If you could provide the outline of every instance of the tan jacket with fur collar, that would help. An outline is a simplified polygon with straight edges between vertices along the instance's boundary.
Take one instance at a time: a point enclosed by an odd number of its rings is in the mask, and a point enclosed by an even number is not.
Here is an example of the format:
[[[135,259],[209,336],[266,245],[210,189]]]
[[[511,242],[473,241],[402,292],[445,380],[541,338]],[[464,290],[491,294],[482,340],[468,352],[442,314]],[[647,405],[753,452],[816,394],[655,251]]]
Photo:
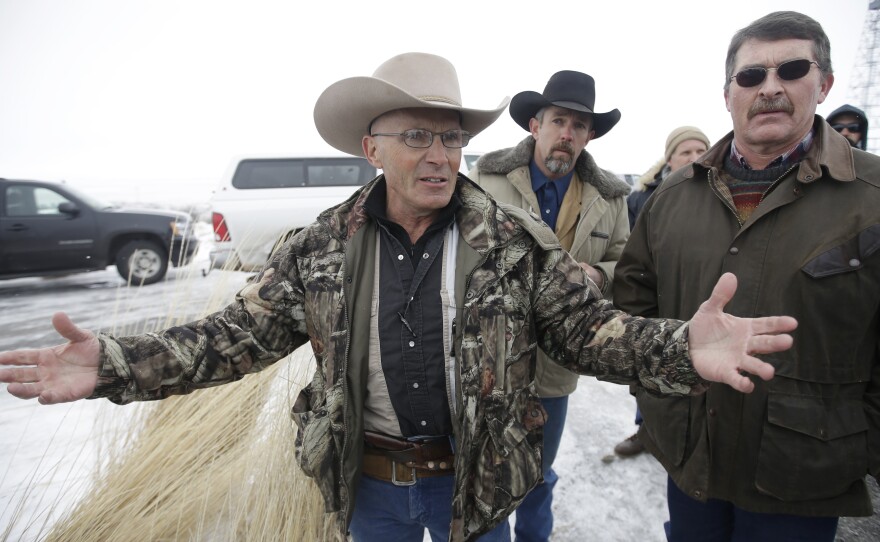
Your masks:
[[[629,235],[628,213],[625,199],[629,191],[629,186],[609,171],[599,168],[590,154],[584,149],[576,161],[574,178],[561,206],[556,232],[562,246],[579,262],[585,262],[599,269],[606,277],[601,293],[609,300],[611,295],[610,283],[614,275],[615,266]],[[531,187],[529,165],[534,154],[535,140],[530,134],[516,146],[488,153],[482,156],[468,176],[489,192],[497,200],[539,214],[537,198]],[[541,397],[559,397],[571,394],[577,387],[577,376],[549,360],[540,351],[536,378],[538,392]]]

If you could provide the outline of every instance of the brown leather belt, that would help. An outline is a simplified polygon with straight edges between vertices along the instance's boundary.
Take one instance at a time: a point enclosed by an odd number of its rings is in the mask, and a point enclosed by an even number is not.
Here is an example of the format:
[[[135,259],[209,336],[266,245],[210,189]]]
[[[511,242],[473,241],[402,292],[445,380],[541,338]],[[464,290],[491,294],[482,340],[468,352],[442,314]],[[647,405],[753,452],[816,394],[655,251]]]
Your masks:
[[[419,441],[411,441],[370,432],[365,432],[365,446],[363,464],[363,474],[401,486],[414,485],[418,478],[451,475],[454,471],[454,457],[449,438],[442,438]]]

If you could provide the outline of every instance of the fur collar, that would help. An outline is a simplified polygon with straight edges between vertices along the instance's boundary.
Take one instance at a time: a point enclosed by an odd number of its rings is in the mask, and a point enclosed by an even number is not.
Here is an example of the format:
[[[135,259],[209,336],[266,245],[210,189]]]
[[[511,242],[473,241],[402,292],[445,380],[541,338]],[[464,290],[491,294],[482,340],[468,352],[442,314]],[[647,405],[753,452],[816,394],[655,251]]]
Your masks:
[[[516,146],[487,153],[478,160],[476,166],[481,173],[506,175],[519,167],[528,167],[534,153],[535,141],[530,134]],[[631,191],[628,184],[609,171],[599,168],[590,154],[585,150],[578,156],[575,167],[578,177],[584,182],[593,185],[605,199],[624,197]]]
[[[655,188],[659,183],[657,177],[662,171],[667,162],[665,159],[661,159],[654,164],[641,176],[636,184],[634,191],[644,191],[648,187],[653,185]]]

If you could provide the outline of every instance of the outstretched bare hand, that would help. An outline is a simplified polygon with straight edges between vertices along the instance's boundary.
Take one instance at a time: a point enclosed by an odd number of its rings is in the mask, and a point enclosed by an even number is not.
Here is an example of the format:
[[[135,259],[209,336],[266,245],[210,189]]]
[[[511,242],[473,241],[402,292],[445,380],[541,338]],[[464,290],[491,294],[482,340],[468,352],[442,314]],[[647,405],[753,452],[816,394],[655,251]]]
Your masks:
[[[784,316],[753,318],[740,318],[724,313],[723,308],[732,299],[737,287],[736,277],[730,273],[725,273],[718,280],[709,299],[703,303],[690,322],[689,350],[693,365],[702,378],[710,381],[726,383],[737,390],[746,393],[753,391],[755,383],[744,373],[751,373],[765,380],[772,379],[775,370],[773,366],[754,357],[753,354],[764,354],[787,350],[792,346],[793,338],[786,333],[797,328],[797,322],[793,317]]]
[[[49,348],[18,350],[0,353],[0,382],[9,383],[7,388],[10,394],[23,399],[30,399],[38,397],[41,404],[50,404],[73,401],[91,396],[96,386],[99,358],[99,343],[95,335],[90,331],[78,328],[64,312],[53,314],[52,323],[57,332],[70,342],[66,344]]]

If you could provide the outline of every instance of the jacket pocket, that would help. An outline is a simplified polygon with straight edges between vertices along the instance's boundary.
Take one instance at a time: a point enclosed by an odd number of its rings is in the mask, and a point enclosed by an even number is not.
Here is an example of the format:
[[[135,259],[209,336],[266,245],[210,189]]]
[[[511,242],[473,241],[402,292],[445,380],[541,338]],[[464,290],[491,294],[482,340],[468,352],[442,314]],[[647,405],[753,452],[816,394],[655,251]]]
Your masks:
[[[655,395],[638,386],[636,391],[637,403],[644,420],[642,426],[666,460],[677,466],[681,466],[684,462],[686,456],[689,433],[690,421],[691,399],[687,397],[672,397]]]
[[[519,421],[513,419],[504,424],[500,420],[490,421],[486,425],[487,432],[479,449],[474,487],[476,504],[481,514],[488,519],[504,518],[511,513],[533,487],[542,479],[542,457],[538,444],[542,438],[541,430],[531,430]],[[533,418],[540,418],[541,426],[546,415],[537,397],[532,397],[527,403],[526,422]]]
[[[318,480],[337,480],[336,472],[337,458],[335,441],[332,431],[332,414],[326,406],[334,393],[341,393],[337,385],[328,392],[328,400],[318,405],[314,405],[313,389],[311,384],[301,390],[291,410],[291,415],[298,428],[295,442],[296,450],[296,459],[305,474]]]
[[[804,501],[835,497],[843,493],[855,482],[867,475],[867,422],[861,402],[857,400],[771,393],[768,397],[768,411],[760,446],[755,483],[759,491],[785,501]]]
[[[863,266],[863,262],[880,249],[880,224],[875,224],[861,231],[854,237],[841,244],[829,249],[810,260],[802,268],[804,272],[813,278],[820,278],[857,270]]]

